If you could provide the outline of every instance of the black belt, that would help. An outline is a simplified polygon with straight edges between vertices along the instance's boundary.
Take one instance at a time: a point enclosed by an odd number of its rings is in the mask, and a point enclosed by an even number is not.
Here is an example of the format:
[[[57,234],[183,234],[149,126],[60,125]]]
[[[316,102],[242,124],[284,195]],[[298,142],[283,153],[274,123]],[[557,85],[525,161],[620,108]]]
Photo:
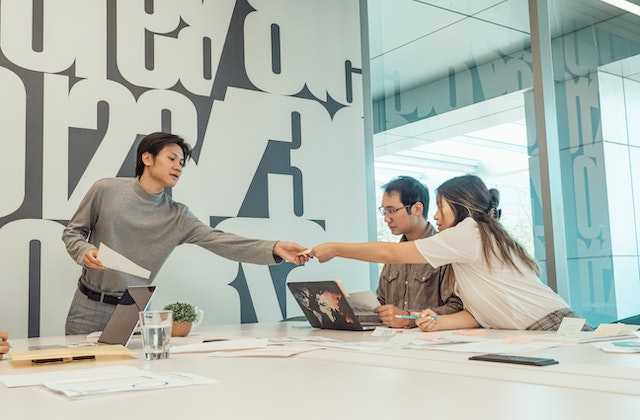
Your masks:
[[[117,305],[120,301],[120,297],[105,294],[102,292],[97,292],[90,289],[86,286],[80,281],[78,283],[78,289],[89,299],[94,301],[101,302],[113,305]]]

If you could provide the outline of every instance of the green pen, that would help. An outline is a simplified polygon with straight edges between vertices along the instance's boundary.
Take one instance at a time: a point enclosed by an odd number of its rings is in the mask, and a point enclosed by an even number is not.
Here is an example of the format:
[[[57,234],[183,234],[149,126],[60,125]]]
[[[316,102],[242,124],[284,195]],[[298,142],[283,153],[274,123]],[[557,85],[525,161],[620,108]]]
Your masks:
[[[419,315],[417,314],[403,314],[401,315],[395,315],[395,318],[400,319],[406,319],[415,320],[419,318]]]
[[[405,319],[416,320],[420,318],[420,314],[412,313],[414,314],[395,315],[395,318],[400,319]],[[431,315],[430,317],[433,321],[437,321],[437,316],[435,316]]]

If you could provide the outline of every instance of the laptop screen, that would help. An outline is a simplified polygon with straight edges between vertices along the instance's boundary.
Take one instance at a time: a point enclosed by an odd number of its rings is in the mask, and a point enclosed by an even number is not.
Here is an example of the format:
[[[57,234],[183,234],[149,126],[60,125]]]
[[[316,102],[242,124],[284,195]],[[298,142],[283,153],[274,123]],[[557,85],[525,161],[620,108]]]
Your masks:
[[[349,305],[345,295],[335,281],[318,281],[314,282],[292,282],[286,283],[311,325],[318,328],[343,329],[356,329],[361,328],[359,321]]]
[[[144,311],[148,305],[151,298],[155,290],[156,286],[140,286],[138,287],[129,287],[121,298],[109,321],[105,327],[98,341],[99,343],[110,344],[119,344],[127,346],[139,319],[139,312]]]

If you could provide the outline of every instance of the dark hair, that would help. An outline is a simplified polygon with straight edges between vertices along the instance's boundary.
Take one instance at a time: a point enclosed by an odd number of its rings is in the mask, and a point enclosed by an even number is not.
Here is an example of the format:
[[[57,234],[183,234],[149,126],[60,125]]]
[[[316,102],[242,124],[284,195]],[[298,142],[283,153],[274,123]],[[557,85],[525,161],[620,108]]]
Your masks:
[[[438,187],[436,197],[439,207],[443,198],[447,201],[454,213],[456,225],[467,217],[472,217],[478,224],[486,263],[490,267],[490,254],[495,255],[500,261],[511,266],[520,272],[513,259],[514,253],[526,265],[538,274],[538,267],[534,260],[522,246],[510,236],[499,221],[502,212],[498,209],[500,197],[497,189],[488,189],[484,183],[479,177],[472,175],[466,175],[450,179]]]
[[[136,177],[140,177],[143,174],[145,166],[142,160],[143,153],[149,153],[154,156],[157,156],[164,147],[171,144],[175,144],[181,147],[183,152],[184,160],[182,164],[184,166],[191,156],[192,150],[190,145],[184,141],[184,139],[176,135],[162,132],[155,132],[145,136],[140,142],[137,149],[136,168]]]
[[[410,206],[418,202],[423,203],[423,215],[425,219],[428,218],[429,198],[429,192],[425,185],[424,185],[415,178],[408,176],[400,176],[393,179],[386,184],[382,186],[385,193],[395,192],[399,193],[401,202],[406,206]]]

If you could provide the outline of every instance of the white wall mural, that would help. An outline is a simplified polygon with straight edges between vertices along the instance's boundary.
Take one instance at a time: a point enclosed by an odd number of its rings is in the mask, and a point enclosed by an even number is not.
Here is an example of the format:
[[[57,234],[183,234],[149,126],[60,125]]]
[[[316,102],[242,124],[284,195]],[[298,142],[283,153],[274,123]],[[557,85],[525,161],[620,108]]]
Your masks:
[[[180,0],[0,0],[0,122],[5,162],[0,168],[4,180],[0,205],[0,259],[2,290],[0,297],[0,325],[16,337],[61,334],[80,269],[68,256],[60,239],[62,229],[91,185],[102,177],[133,176],[136,141],[149,132],[163,130],[181,135],[194,146],[194,157],[172,195],[211,226],[250,237],[293,240],[310,245],[327,240],[363,241],[367,239],[359,8],[356,0]],[[286,291],[286,281],[342,278],[352,290],[369,287],[368,268],[365,264],[342,261],[296,268],[287,264],[270,267],[234,263],[191,245],[176,249],[157,277],[158,292],[154,307],[184,299],[204,308],[207,323],[273,321],[301,313]]]

